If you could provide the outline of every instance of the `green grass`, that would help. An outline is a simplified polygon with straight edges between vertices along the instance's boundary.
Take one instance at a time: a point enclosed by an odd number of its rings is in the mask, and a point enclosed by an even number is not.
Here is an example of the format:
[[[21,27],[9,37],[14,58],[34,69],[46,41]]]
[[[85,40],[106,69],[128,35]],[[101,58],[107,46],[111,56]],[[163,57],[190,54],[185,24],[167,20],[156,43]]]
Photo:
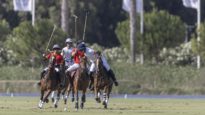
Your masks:
[[[15,98],[7,97],[1,97],[0,102],[0,115],[69,115],[67,114],[76,115],[204,115],[205,113],[205,100],[203,99],[118,99],[114,98],[114,99],[110,98],[109,108],[105,110],[101,105],[102,104],[96,104],[94,100],[94,99],[89,98],[86,103],[85,105],[85,109],[77,111],[75,111],[74,107],[74,103],[69,102],[69,110],[67,111],[63,111],[63,105],[64,104],[60,103],[59,108],[56,109],[52,108],[52,104],[50,103],[46,104],[43,109],[38,109],[37,106],[38,102],[38,98],[36,97],[13,97]]]

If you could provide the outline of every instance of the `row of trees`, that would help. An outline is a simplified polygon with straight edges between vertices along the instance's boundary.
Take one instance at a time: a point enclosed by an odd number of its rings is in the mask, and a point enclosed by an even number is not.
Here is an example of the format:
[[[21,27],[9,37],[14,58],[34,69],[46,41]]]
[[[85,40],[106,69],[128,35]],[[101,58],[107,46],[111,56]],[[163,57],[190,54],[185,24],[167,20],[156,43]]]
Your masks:
[[[185,32],[185,28],[184,24],[180,19],[179,17],[172,15],[165,11],[159,11],[156,9],[152,10],[154,11],[145,14],[144,20],[146,23],[144,24],[144,28],[145,34],[141,36],[139,29],[137,31],[136,50],[139,54],[142,50],[147,56],[150,55],[150,57],[157,57],[160,51],[163,47],[167,47],[168,48],[178,46],[178,45],[183,43],[184,42]],[[116,33],[119,39],[121,44],[128,49],[130,49],[129,32],[130,34],[129,23],[129,19],[118,24],[118,26],[116,30]],[[137,29],[140,26],[139,21],[137,21]],[[139,20],[139,16],[138,19],[136,20]]]
[[[14,12],[13,10],[12,1],[0,0],[0,47],[1,45],[0,54],[0,63],[11,63],[13,64],[21,62],[21,64],[31,64],[32,60],[30,59],[36,59],[36,62],[40,62],[41,53],[44,51],[53,28],[53,24],[57,24],[58,28],[54,35],[52,43],[61,43],[62,47],[66,37],[75,37],[75,19],[73,15],[78,16],[77,23],[78,36],[74,39],[82,39],[82,36],[86,12],[89,12],[86,34],[86,41],[89,43],[97,43],[100,45],[107,47],[121,46],[130,49],[130,41],[129,36],[130,34],[128,14],[122,10],[122,0],[109,0],[105,2],[104,0],[63,0],[59,1],[53,0],[46,1],[36,0],[36,25],[33,27],[29,21],[31,18],[31,14],[23,12]],[[178,0],[168,1],[165,2],[160,0],[144,0],[145,7],[145,21],[145,33],[142,37],[139,32],[139,16],[137,16],[136,23],[137,28],[136,47],[134,49],[138,54],[142,52],[145,54],[146,59],[152,59],[154,56],[158,62],[164,56],[160,56],[163,48],[168,48],[166,49],[174,48],[184,43],[185,33],[185,25],[184,21],[191,23],[195,22],[189,17],[189,13],[186,15],[182,2]],[[196,53],[200,51],[203,56],[203,45],[201,45],[201,48],[192,47],[190,54],[191,53]],[[192,44],[194,46],[195,41],[193,36]],[[67,15],[63,18],[65,11]],[[203,31],[202,33],[202,44],[203,42]],[[189,9],[194,14],[194,10]],[[65,21],[69,21],[62,24],[60,24]],[[68,25],[68,28],[64,25],[63,24]],[[160,10],[165,9],[167,10]]]
[[[64,18],[68,21],[68,35],[74,38],[75,32],[74,18],[73,15],[78,15],[78,39],[82,38],[83,29],[86,11],[89,11],[88,22],[86,36],[86,41],[93,43],[97,42],[98,44],[109,47],[120,45],[115,32],[118,23],[127,19],[126,12],[122,10],[122,0],[109,0],[105,2],[104,0],[57,0],[59,1],[53,0],[46,1],[42,0],[36,0],[36,19],[39,20],[44,19],[48,19],[60,27],[61,27],[61,19],[63,19],[63,15],[69,15]],[[151,12],[155,7],[161,10],[166,10],[171,14],[179,16],[181,19],[189,25],[194,25],[196,22],[196,18],[194,18],[196,15],[196,11],[192,9],[186,8],[182,5],[182,0],[173,0],[171,1],[167,0],[163,1],[159,0],[144,0],[144,6],[145,12]],[[4,19],[8,22],[11,29],[12,29],[19,25],[21,21],[31,20],[31,14],[23,12],[15,12],[13,9],[13,4],[12,0],[8,1],[9,0],[0,0],[0,19]],[[205,2],[202,1],[202,11],[204,7]],[[67,11],[67,13],[61,15],[61,11]],[[202,20],[204,19],[204,12],[202,12]],[[64,8],[66,10],[60,10]],[[103,42],[108,41],[110,42]]]

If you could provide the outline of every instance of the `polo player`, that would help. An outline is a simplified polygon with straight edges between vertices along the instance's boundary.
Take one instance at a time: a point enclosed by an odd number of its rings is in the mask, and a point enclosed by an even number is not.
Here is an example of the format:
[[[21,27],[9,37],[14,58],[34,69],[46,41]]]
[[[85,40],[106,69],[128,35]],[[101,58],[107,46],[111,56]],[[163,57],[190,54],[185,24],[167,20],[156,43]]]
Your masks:
[[[55,62],[55,70],[57,74],[58,79],[59,77],[60,83],[60,87],[63,87],[64,85],[64,78],[62,77],[65,77],[60,74],[61,70],[60,72],[61,69],[59,68],[63,65],[64,61],[64,60],[60,53],[61,49],[59,45],[57,44],[55,44],[52,49],[52,51],[48,54],[47,55],[43,54],[44,60],[48,60],[54,56]],[[46,67],[41,73],[41,80],[48,69],[48,67]],[[40,81],[38,84],[40,85]]]

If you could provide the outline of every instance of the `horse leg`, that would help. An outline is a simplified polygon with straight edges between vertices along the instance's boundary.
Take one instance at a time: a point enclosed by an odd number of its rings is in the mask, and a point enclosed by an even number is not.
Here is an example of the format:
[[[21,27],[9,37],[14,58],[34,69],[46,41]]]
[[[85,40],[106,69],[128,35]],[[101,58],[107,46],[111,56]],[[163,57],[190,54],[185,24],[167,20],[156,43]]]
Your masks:
[[[75,90],[76,100],[75,105],[75,109],[78,110],[79,106],[78,100],[79,101],[78,88],[77,84],[76,83]]]
[[[65,90],[64,95],[65,93],[64,98],[64,102],[65,108],[64,106],[64,111],[67,111],[68,108],[67,101],[69,95],[71,90],[70,88],[66,89]]]
[[[39,103],[39,108],[42,109],[45,102],[48,102],[48,99],[47,99],[51,92],[52,91],[48,90],[45,96],[44,93],[45,93],[42,89],[41,92],[41,99],[42,99]]]
[[[74,102],[75,101],[74,94],[74,88],[70,89],[72,90],[72,95],[71,102]]]
[[[68,95],[66,93],[66,89],[64,89],[62,93],[64,102],[65,105],[67,103]]]
[[[86,101],[86,97],[85,92],[86,94],[86,90],[87,89],[83,90],[81,100],[81,105],[80,106],[82,110],[84,108],[84,104]]]
[[[41,90],[41,94],[40,99],[38,106],[40,108],[42,108],[43,104],[43,102],[44,90]]]
[[[54,107],[57,108],[58,107],[58,103],[60,99],[60,96],[61,90],[58,90],[56,100],[55,98]]]
[[[101,91],[98,91],[98,103],[101,103],[101,97],[100,99],[101,93]]]
[[[101,104],[103,104],[105,109],[107,109],[108,101],[109,95],[108,97],[109,93],[108,95],[108,89],[109,91],[108,87],[106,87],[104,88],[103,97],[103,103]]]
[[[97,103],[98,101],[98,88],[94,88],[95,94],[95,99]]]
[[[55,100],[54,96],[55,98],[55,91],[52,91],[51,96],[52,103],[54,103]]]
[[[44,91],[45,90],[41,90],[41,94],[40,101],[43,101]]]
[[[112,90],[112,85],[109,85],[106,89],[106,100],[105,98],[106,106],[105,104],[104,108],[107,108],[110,95],[110,94]]]
[[[46,94],[44,96],[43,101],[43,105],[46,101],[47,104],[49,102],[48,98],[51,93],[51,92],[50,88],[49,90],[47,90]]]
[[[109,85],[107,94],[108,98],[109,101],[111,90],[112,92],[112,85]]]
[[[76,93],[76,98],[75,107],[77,111],[79,107],[79,103],[78,100],[79,102],[78,90]]]
[[[101,94],[98,88],[95,88],[95,99],[97,103],[101,103],[100,96]]]

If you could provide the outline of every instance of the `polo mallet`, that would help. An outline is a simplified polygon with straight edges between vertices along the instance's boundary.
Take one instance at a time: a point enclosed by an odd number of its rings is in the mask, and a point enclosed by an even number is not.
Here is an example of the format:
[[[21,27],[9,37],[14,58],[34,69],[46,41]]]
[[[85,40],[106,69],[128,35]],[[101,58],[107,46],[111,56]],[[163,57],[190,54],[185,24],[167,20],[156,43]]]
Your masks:
[[[54,33],[56,29],[56,25],[55,24],[53,30],[49,39],[49,42],[48,43],[45,51],[47,51],[49,46]]]
[[[77,41],[77,22],[78,16],[74,15],[73,16],[75,19],[75,38]]]
[[[86,10],[86,14],[84,26],[83,37],[83,42],[85,39],[85,34],[87,23],[87,17],[89,12],[87,11]]]

